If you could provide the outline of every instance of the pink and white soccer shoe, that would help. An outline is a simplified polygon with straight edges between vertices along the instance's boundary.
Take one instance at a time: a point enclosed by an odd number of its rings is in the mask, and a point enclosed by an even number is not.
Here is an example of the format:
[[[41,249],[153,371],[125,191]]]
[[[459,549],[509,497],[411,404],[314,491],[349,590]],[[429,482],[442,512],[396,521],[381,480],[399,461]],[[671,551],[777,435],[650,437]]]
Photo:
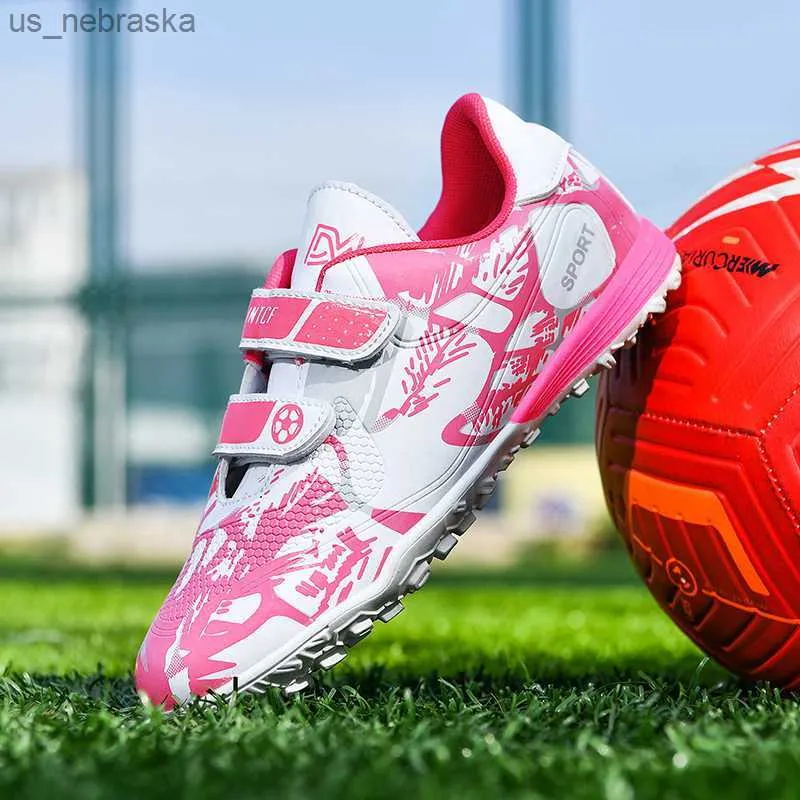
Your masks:
[[[390,205],[354,185],[335,182],[319,185],[310,196],[301,246],[278,257],[263,288],[254,290],[240,341],[247,360],[240,392],[230,397],[215,454],[221,458],[192,552],[139,650],[135,679],[143,698],[168,706],[211,691],[221,694],[276,685],[292,691],[307,687],[312,670],[334,666],[380,620],[386,622],[402,610],[401,598],[426,582],[433,557],[445,558],[491,493],[498,474],[535,435],[541,420],[569,394],[582,395],[592,371],[613,364],[612,352],[633,337],[649,313],[663,310],[665,292],[679,283],[679,262],[669,238],[635,212],[607,180],[553,131],[523,121],[497,103],[474,94],[460,98],[447,115],[442,136],[443,190],[435,210],[417,234]]]

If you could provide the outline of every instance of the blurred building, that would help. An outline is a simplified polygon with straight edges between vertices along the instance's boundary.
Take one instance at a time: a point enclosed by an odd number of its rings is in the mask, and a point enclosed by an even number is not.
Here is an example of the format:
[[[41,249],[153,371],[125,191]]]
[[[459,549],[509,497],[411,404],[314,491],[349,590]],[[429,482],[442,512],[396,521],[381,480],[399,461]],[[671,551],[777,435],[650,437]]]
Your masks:
[[[87,287],[87,195],[84,177],[75,170],[40,170],[0,172],[0,437],[6,448],[0,463],[0,530],[15,531],[69,529],[81,518],[85,418],[84,388],[90,320],[109,299]],[[128,502],[196,501],[205,495],[212,468],[210,454],[227,396],[240,379],[241,365],[236,349],[242,314],[251,290],[264,276],[257,266],[218,264],[169,265],[129,276],[114,290],[124,294],[125,315],[119,321],[126,333],[124,429]]]
[[[210,453],[215,445],[221,419],[229,394],[235,391],[241,379],[242,363],[238,349],[242,320],[252,289],[264,280],[266,266],[231,263],[191,264],[189,269],[174,264],[127,276],[126,284],[128,292],[126,326],[127,469],[126,480],[127,499],[130,504],[199,502],[206,497],[214,466]]]
[[[86,193],[81,175],[71,171],[0,172],[0,392],[0,439],[5,447],[0,463],[0,527],[53,528],[73,523],[79,514],[80,430],[79,384],[86,333],[85,320],[70,301],[86,277],[85,231],[86,225]]]

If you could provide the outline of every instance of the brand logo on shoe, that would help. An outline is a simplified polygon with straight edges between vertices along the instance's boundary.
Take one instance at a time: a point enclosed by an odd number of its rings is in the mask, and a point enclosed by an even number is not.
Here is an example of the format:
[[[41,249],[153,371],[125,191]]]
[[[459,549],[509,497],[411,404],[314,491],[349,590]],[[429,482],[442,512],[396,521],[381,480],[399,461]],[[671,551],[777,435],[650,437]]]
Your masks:
[[[307,266],[324,266],[339,256],[363,248],[365,241],[364,237],[354,234],[344,239],[339,230],[332,226],[319,223],[315,230],[305,255],[304,261]]]
[[[271,433],[273,440],[276,444],[286,444],[295,439],[302,429],[303,423],[303,412],[297,404],[291,403],[282,406],[275,415],[271,427]]]
[[[585,204],[568,204],[549,214],[542,220],[534,235],[539,264],[542,295],[555,310],[566,312],[576,308],[610,276],[615,264],[615,252],[602,219],[594,209]]]
[[[585,263],[591,244],[593,243],[596,232],[585,223],[581,226],[581,233],[578,238],[572,253],[571,260],[567,266],[566,272],[561,281],[561,285],[569,292],[573,291],[578,275],[578,269]]]
[[[246,324],[264,325],[270,322],[279,309],[275,306],[265,306],[251,305],[246,316]]]

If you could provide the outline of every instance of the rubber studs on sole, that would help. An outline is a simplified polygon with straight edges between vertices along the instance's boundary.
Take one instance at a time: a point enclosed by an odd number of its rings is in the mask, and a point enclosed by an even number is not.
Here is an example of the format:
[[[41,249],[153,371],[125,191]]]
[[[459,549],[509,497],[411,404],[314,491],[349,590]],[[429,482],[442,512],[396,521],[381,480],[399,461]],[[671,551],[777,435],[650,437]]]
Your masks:
[[[581,397],[589,390],[590,386],[586,379],[582,379],[572,386],[571,395],[575,397]]]
[[[330,651],[318,661],[319,666],[325,669],[330,669],[345,658],[347,655],[347,651],[343,648],[338,648]]]
[[[438,542],[434,551],[434,556],[443,561],[457,543],[458,539],[456,535],[452,533],[448,533]]]
[[[416,591],[421,588],[429,578],[431,570],[431,566],[427,561],[423,561],[416,566],[412,571],[407,580],[407,589],[408,593]]]
[[[536,439],[540,436],[541,432],[540,428],[534,428],[528,433],[522,441],[520,446],[523,448],[526,448],[532,445]]]
[[[364,618],[353,623],[346,631],[346,637],[349,643],[356,643],[370,633],[374,626],[372,620]]]
[[[307,678],[302,678],[294,681],[283,688],[283,691],[288,695],[303,691],[311,686],[311,680]]]
[[[392,619],[402,612],[405,608],[401,602],[399,601],[389,605],[378,615],[378,619],[385,623],[389,622]]]

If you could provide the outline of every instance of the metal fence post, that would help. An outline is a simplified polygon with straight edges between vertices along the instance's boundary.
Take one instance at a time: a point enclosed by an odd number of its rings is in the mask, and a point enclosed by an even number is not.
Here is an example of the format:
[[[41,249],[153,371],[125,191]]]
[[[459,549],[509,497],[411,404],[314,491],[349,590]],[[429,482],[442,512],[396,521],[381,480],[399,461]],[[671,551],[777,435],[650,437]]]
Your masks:
[[[514,36],[517,43],[516,73],[517,103],[519,112],[525,119],[545,125],[565,136],[567,127],[566,98],[568,94],[567,75],[567,18],[568,0],[517,0]],[[556,417],[544,421],[542,441],[557,444],[589,443],[592,439],[594,386],[590,396],[579,403],[566,403]]]
[[[89,189],[88,239],[88,277],[84,297],[89,330],[83,402],[84,415],[83,500],[86,507],[112,508],[124,505],[126,497],[126,400],[125,377],[126,355],[125,314],[119,245],[119,195],[118,191],[120,82],[119,55],[120,36],[113,33],[84,33],[83,107],[83,161]],[[116,0],[104,0],[102,6],[105,12],[117,13],[121,4]],[[98,0],[86,0],[87,12],[97,15],[101,9]]]
[[[536,122],[565,133],[566,121],[562,99],[566,88],[565,74],[566,62],[565,52],[566,38],[563,34],[567,0],[518,0],[516,24],[517,58],[518,110],[525,119]]]

